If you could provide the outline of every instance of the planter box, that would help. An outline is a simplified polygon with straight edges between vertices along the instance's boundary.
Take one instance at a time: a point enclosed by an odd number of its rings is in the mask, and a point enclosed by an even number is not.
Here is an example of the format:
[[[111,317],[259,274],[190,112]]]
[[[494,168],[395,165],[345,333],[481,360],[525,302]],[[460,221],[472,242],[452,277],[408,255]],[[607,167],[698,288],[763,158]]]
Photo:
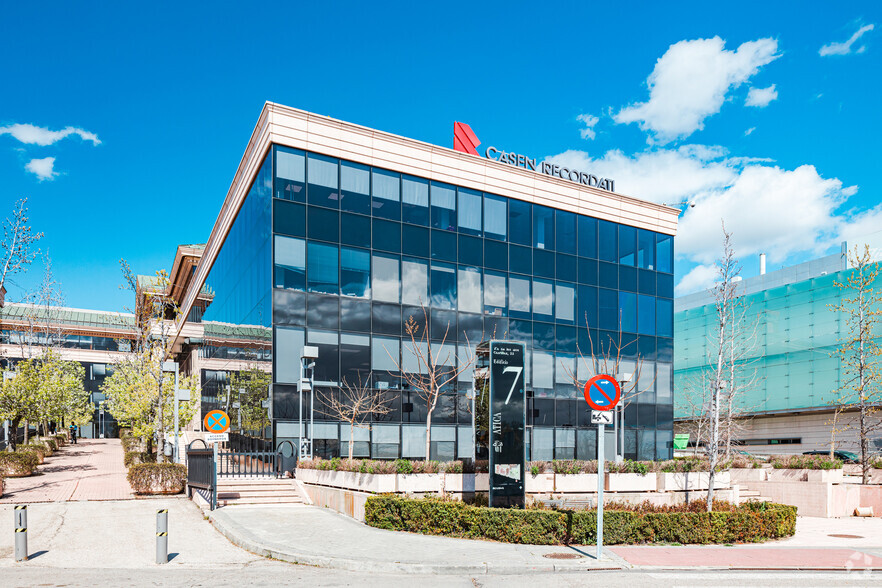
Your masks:
[[[613,473],[611,474],[606,474],[604,480],[605,490],[615,492],[653,492],[657,490],[657,476],[650,474],[645,475],[630,473]]]
[[[443,474],[442,481],[444,491],[448,493],[472,493],[476,491],[487,491],[488,487],[487,481],[483,479],[483,487],[480,482],[479,477],[485,474],[456,474],[450,473],[448,474]]]
[[[577,493],[584,494],[597,492],[598,482],[598,474],[556,474],[554,482],[555,486],[555,492],[562,493]]]
[[[540,473],[535,476],[528,472],[525,477],[525,493],[546,494],[550,494],[554,492],[555,484],[555,474]]]
[[[843,481],[843,475],[844,473],[842,469],[835,469],[833,470],[806,470],[806,481],[811,482],[827,482],[837,484],[841,484]]]
[[[407,493],[442,493],[442,479],[443,474],[397,474],[397,491]],[[451,474],[452,477],[457,474]]]
[[[706,472],[697,472],[665,473],[661,472],[657,473],[658,481],[658,491],[665,491],[707,490],[709,486],[709,474]],[[730,472],[726,471],[724,472],[717,472],[715,479],[715,489],[729,488],[731,484]]]
[[[734,468],[728,471],[731,482],[741,484],[766,481],[768,478],[768,473],[770,470],[766,468],[754,468],[746,469]]]
[[[137,495],[175,495],[183,492],[186,481],[178,485],[166,486],[153,486],[149,488],[143,488],[135,492]]]

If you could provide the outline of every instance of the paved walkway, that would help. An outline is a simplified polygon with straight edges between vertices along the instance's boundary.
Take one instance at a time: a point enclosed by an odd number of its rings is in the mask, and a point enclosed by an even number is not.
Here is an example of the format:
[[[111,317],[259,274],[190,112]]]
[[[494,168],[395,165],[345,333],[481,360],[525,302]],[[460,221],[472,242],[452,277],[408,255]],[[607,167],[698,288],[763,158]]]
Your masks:
[[[119,439],[80,439],[76,445],[66,445],[47,458],[34,475],[22,478],[7,478],[4,493],[0,499],[0,503],[19,503],[26,504],[48,502],[133,499],[133,495],[126,479],[126,469],[123,462],[123,450]]]
[[[595,546],[530,546],[393,532],[372,528],[326,509],[307,506],[234,506],[208,513],[213,524],[235,544],[257,554],[287,561],[343,570],[362,570],[381,573],[476,574],[519,574],[619,569],[804,570],[882,570],[882,519],[798,519],[796,536],[790,539],[759,544],[727,546],[608,546],[601,561],[594,559]],[[845,538],[829,536],[837,534],[853,535]],[[561,556],[577,559],[555,559]]]

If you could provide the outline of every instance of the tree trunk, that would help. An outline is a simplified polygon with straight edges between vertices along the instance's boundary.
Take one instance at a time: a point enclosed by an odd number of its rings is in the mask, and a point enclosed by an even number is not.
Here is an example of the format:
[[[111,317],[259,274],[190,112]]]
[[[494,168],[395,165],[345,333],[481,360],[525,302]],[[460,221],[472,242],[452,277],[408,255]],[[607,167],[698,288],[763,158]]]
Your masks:
[[[426,425],[426,437],[425,456],[425,460],[428,461],[430,460],[431,434],[432,406],[427,412]]]
[[[28,444],[29,434],[29,421],[26,419],[24,422],[24,431],[23,444],[26,445]]]
[[[157,463],[163,463],[166,461],[165,456],[164,432],[163,425],[164,421],[163,414],[163,391],[162,378],[160,375],[159,388],[158,408],[157,415],[158,420],[157,429],[158,440],[157,457]]]
[[[834,458],[835,444],[835,436],[837,423],[839,414],[838,407],[834,412],[833,422],[831,430],[831,434],[830,447],[829,457],[831,460]]]
[[[350,432],[348,452],[348,457],[351,462],[353,459],[354,435],[354,424],[350,421]]]

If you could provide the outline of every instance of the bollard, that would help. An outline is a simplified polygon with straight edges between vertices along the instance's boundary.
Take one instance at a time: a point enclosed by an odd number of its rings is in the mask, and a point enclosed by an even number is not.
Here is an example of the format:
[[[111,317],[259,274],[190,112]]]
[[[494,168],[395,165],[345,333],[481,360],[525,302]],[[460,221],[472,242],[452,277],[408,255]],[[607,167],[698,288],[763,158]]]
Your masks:
[[[16,505],[14,508],[15,532],[15,542],[14,553],[16,561],[28,561],[27,532],[27,505]]]
[[[156,564],[164,564],[168,563],[168,509],[158,509],[157,514],[156,539]]]

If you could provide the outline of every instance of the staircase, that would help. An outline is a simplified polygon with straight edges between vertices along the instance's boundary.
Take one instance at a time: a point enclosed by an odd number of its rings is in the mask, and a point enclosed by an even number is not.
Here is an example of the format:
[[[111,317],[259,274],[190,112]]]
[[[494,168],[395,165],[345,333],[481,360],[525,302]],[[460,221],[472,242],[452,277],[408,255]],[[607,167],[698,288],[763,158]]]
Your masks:
[[[276,505],[283,504],[309,504],[310,502],[293,479],[283,478],[273,478],[219,477],[217,491],[217,506],[268,504]]]
[[[747,502],[759,502],[770,501],[768,498],[762,497],[759,491],[749,490],[740,490],[738,498],[738,502],[739,504]]]

